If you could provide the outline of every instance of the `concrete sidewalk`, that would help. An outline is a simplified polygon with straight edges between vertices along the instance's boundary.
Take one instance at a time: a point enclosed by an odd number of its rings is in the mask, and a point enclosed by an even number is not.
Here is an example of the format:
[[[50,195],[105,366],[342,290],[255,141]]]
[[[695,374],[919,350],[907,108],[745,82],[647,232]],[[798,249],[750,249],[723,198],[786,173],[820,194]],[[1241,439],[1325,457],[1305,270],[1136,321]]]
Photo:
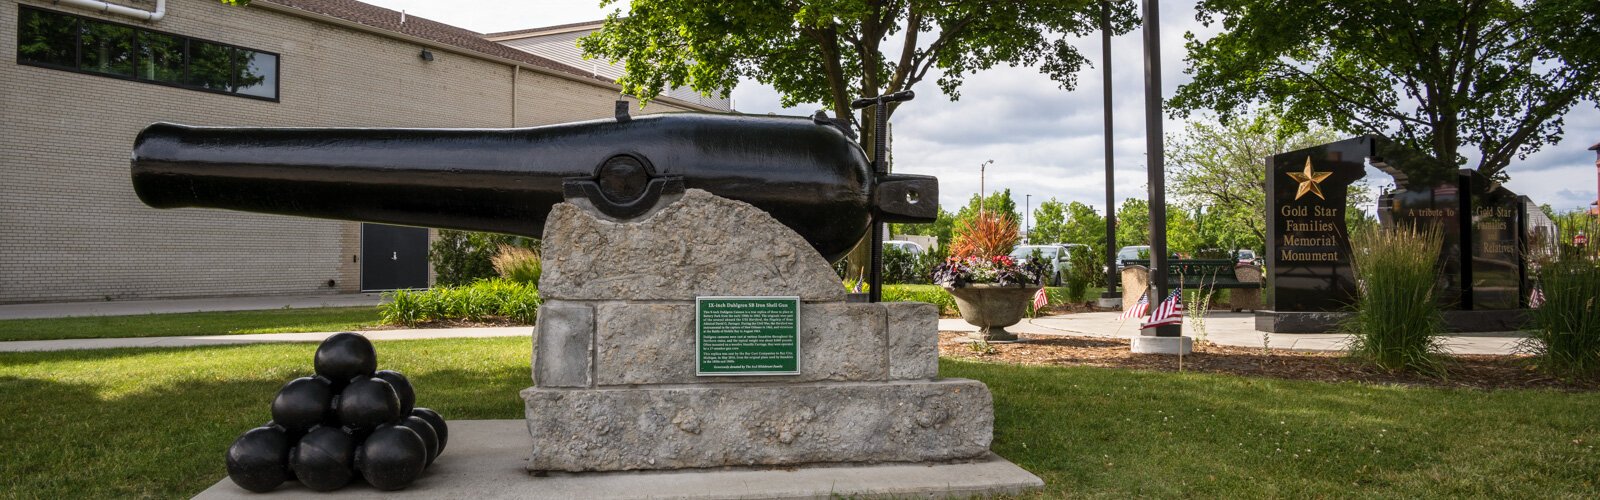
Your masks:
[[[1269,346],[1274,349],[1310,351],[1342,351],[1352,336],[1341,334],[1270,334],[1254,330],[1254,314],[1213,311],[1206,318],[1204,339],[1219,345],[1258,348]],[[1056,335],[1128,338],[1138,334],[1138,319],[1122,320],[1119,312],[1095,312],[1041,317],[1026,320],[1006,330],[1016,333],[1040,335]],[[1520,332],[1492,332],[1488,333],[1457,334],[1446,336],[1443,342],[1445,350],[1454,354],[1513,354],[1516,343],[1526,336]],[[960,319],[940,319],[940,331],[977,332],[977,328]],[[1185,335],[1201,339],[1192,316],[1186,316],[1184,322]]]
[[[380,293],[363,293],[359,294],[341,294],[228,297],[122,301],[51,303],[0,305],[0,320],[9,319],[51,318],[86,316],[110,316],[218,311],[263,310],[293,308],[345,307],[374,306],[384,302]]]
[[[0,342],[0,352],[51,351],[93,349],[156,347],[176,347],[295,342],[319,342],[338,332],[314,332],[309,333],[254,334],[232,335],[80,339]],[[377,330],[358,332],[375,341],[452,338],[524,337],[532,340],[533,326],[518,327],[499,327]]]

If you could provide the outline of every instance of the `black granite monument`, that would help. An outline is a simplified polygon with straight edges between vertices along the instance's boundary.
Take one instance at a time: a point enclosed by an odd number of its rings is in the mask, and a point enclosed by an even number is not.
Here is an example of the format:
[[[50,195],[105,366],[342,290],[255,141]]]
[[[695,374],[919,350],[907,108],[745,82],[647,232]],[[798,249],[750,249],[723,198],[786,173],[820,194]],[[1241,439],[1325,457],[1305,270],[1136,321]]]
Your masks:
[[[1322,331],[1327,321],[1320,313],[1344,311],[1355,300],[1356,284],[1352,267],[1349,234],[1345,221],[1349,185],[1365,176],[1365,160],[1374,154],[1376,139],[1369,137],[1358,137],[1272,156],[1266,159],[1266,206],[1268,233],[1265,261],[1266,288],[1264,310],[1257,313],[1257,330],[1275,332]],[[1305,325],[1308,321],[1318,326]]]

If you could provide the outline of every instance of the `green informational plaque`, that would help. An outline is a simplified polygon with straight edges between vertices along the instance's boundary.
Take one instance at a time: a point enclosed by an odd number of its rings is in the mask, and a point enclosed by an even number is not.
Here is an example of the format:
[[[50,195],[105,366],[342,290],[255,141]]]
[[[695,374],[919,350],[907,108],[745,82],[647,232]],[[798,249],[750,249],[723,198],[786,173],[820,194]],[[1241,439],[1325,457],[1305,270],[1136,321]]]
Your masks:
[[[799,375],[799,313],[800,301],[798,297],[697,297],[696,320],[697,376],[758,375]]]

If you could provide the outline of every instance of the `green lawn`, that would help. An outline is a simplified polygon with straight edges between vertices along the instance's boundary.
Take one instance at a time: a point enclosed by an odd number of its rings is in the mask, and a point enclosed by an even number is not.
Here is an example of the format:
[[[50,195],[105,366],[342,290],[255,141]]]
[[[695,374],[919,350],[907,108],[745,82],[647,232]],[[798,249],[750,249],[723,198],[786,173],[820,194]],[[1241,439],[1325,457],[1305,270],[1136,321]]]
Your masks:
[[[379,323],[378,307],[345,307],[335,308],[274,309],[269,310],[83,317],[38,319],[0,320],[0,341],[128,337],[143,337],[341,331],[369,328]]]
[[[1047,480],[1047,490],[1037,497],[1451,497],[1600,498],[1600,418],[1600,393],[1443,390],[1085,368],[1022,367],[946,360],[940,365],[943,375],[983,380],[994,390],[996,411],[995,451]],[[314,343],[174,349],[143,349],[0,354],[0,401],[6,401],[0,429],[0,496],[95,498],[143,496],[188,497],[224,476],[223,453],[236,434],[268,420],[268,403],[282,382],[309,373]],[[381,367],[404,371],[418,387],[418,404],[435,408],[451,419],[521,418],[523,409],[516,392],[529,384],[529,342],[524,337],[377,342]]]

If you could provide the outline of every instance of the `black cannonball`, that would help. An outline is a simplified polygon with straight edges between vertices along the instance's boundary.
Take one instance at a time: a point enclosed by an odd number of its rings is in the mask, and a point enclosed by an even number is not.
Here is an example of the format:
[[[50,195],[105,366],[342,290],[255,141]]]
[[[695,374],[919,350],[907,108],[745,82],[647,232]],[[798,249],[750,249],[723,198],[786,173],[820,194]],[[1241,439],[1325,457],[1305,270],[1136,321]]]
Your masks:
[[[381,490],[398,490],[410,485],[421,473],[425,467],[428,455],[423,439],[412,429],[404,426],[384,425],[374,430],[356,450],[355,460],[356,468],[368,483]]]
[[[322,423],[331,413],[331,405],[334,392],[328,380],[318,377],[301,377],[286,383],[277,394],[271,405],[272,423],[280,426],[296,434],[303,432],[311,427]]]
[[[308,488],[317,491],[331,491],[339,488],[350,482],[353,476],[354,454],[357,443],[354,437],[337,427],[325,426],[318,426],[309,431],[291,452],[289,458],[290,467],[300,482]]]
[[[410,428],[417,433],[423,440],[428,452],[426,464],[431,465],[436,458],[440,450],[440,446],[438,436],[432,425],[420,417],[414,415],[410,415],[405,417],[400,425]]]
[[[229,478],[242,488],[254,492],[264,492],[272,490],[290,478],[288,463],[289,452],[293,444],[288,435],[283,429],[269,426],[256,428],[245,432],[236,439],[227,451],[226,464]]]
[[[412,410],[411,414],[419,417],[428,422],[434,429],[438,436],[439,444],[439,454],[446,448],[448,440],[448,431],[445,419],[437,412],[431,409],[423,407],[417,407]]]
[[[392,424],[398,422],[401,418],[399,397],[392,385],[382,379],[371,377],[358,377],[350,382],[340,394],[335,405],[335,413],[341,425],[358,431],[369,430],[381,424]]]
[[[391,370],[380,370],[375,373],[374,377],[382,379],[390,383],[396,391],[400,399],[401,405],[401,416],[409,415],[415,404],[415,394],[414,389],[405,376],[399,372]]]
[[[326,338],[317,349],[314,356],[314,366],[316,373],[331,380],[336,384],[341,384],[356,377],[371,377],[377,368],[377,355],[371,342],[364,336],[349,332],[342,332]]]

